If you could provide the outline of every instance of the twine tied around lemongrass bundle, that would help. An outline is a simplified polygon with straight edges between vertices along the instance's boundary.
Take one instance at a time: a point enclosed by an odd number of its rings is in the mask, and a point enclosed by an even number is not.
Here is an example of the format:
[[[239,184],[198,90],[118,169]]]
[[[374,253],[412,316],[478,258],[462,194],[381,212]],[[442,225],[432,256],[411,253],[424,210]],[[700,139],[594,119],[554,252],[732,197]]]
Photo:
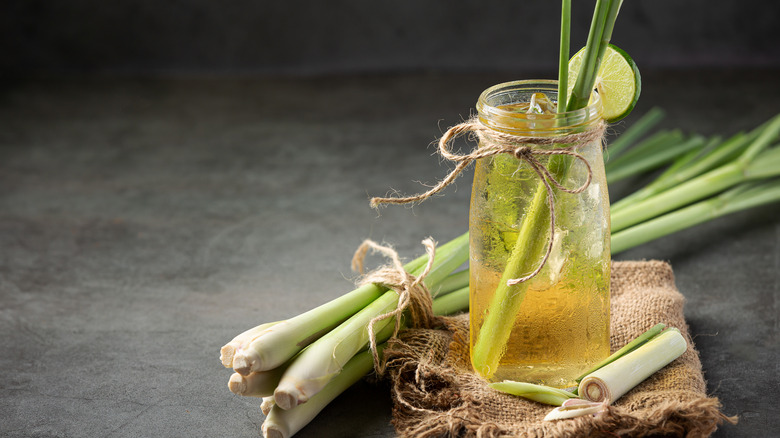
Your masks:
[[[603,137],[607,124],[602,120],[594,127],[584,132],[560,136],[539,137],[514,135],[494,130],[481,123],[476,116],[467,121],[449,128],[439,140],[438,145],[439,154],[444,158],[457,163],[454,169],[442,180],[426,192],[407,197],[372,197],[369,204],[375,208],[382,204],[405,204],[423,201],[439,192],[452,183],[467,166],[476,160],[502,154],[509,154],[528,164],[537,174],[547,191],[547,201],[550,211],[550,238],[545,254],[536,269],[526,276],[508,280],[507,285],[512,286],[526,281],[537,275],[545,265],[552,251],[555,235],[555,212],[552,185],[565,193],[576,194],[583,192],[590,184],[592,177],[592,169],[587,159],[574,150],[578,147]],[[578,159],[585,164],[587,171],[586,181],[577,189],[570,189],[562,185],[536,157],[545,156],[567,155]],[[452,140],[467,134],[476,135],[479,141],[477,148],[467,154],[460,154],[450,151]],[[540,146],[555,146],[567,145],[543,150]]]
[[[385,374],[385,363],[380,360],[377,348],[376,333],[374,327],[376,323],[387,318],[394,317],[395,319],[392,337],[396,337],[401,327],[401,320],[404,312],[408,307],[411,326],[419,328],[429,328],[433,326],[436,320],[432,307],[432,296],[422,280],[428,275],[432,268],[435,254],[435,242],[429,237],[422,241],[428,256],[428,261],[423,271],[416,277],[405,270],[398,254],[392,247],[380,245],[370,240],[365,240],[357,249],[352,260],[352,269],[362,274],[364,270],[364,261],[369,250],[380,253],[391,260],[391,264],[377,269],[364,275],[359,285],[372,284],[381,284],[395,291],[399,295],[397,307],[391,311],[373,318],[369,322],[367,327],[370,347],[374,363],[374,368],[379,375]]]

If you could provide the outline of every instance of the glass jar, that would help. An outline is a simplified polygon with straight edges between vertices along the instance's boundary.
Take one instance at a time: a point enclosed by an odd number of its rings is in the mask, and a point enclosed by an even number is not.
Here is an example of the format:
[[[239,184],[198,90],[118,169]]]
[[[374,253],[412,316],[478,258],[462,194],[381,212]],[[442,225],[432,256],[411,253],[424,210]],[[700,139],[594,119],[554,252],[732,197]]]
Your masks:
[[[599,136],[573,149],[589,162],[593,178],[585,190],[577,194],[566,193],[551,184],[554,199],[555,231],[551,254],[539,273],[525,282],[512,286],[506,284],[507,280],[529,275],[541,264],[550,241],[550,213],[546,187],[535,170],[526,162],[506,153],[477,160],[470,209],[470,341],[472,366],[479,374],[493,382],[507,379],[559,387],[574,386],[576,377],[609,354],[610,219],[608,193]],[[601,102],[596,92],[589,106],[580,110],[558,114],[537,114],[526,112],[532,98],[542,107],[557,98],[557,81],[532,80],[500,84],[485,90],[479,98],[477,109],[480,122],[493,131],[524,137],[560,137],[594,130],[601,122]],[[577,158],[566,155],[533,155],[565,187],[576,190],[587,181],[587,165]],[[533,148],[557,149],[572,145],[554,144],[550,146],[528,145]]]

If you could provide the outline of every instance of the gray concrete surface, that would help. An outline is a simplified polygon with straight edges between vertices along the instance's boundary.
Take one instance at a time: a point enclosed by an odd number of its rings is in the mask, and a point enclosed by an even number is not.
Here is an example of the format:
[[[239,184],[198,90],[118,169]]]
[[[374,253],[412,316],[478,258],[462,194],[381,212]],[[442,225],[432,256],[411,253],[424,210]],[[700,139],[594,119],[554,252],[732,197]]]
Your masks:
[[[368,207],[367,196],[386,193],[390,187],[411,193],[446,172],[428,144],[450,125],[468,116],[481,89],[513,77],[495,75],[323,77],[322,78],[56,79],[7,84],[0,94],[0,412],[0,435],[10,437],[174,437],[259,436],[259,400],[235,397],[225,387],[230,373],[218,363],[219,347],[237,333],[253,325],[294,315],[350,289],[349,259],[364,237],[391,242],[408,258],[421,252],[419,241],[430,234],[442,243],[466,230],[470,174],[443,196],[414,208],[385,208],[379,214]],[[721,427],[717,437],[773,436],[780,426],[776,413],[780,351],[777,340],[779,303],[780,227],[777,204],[731,216],[623,253],[617,259],[658,258],[672,262],[680,289],[687,298],[686,316],[701,354],[710,393],[720,398],[728,415],[740,415],[740,425]],[[637,114],[659,104],[669,112],[665,125],[706,133],[729,133],[754,126],[780,111],[777,72],[710,72],[644,73],[645,90]],[[391,436],[389,391],[382,383],[360,382],[333,403],[298,436],[305,437]],[[638,178],[611,188],[616,197],[641,182]]]

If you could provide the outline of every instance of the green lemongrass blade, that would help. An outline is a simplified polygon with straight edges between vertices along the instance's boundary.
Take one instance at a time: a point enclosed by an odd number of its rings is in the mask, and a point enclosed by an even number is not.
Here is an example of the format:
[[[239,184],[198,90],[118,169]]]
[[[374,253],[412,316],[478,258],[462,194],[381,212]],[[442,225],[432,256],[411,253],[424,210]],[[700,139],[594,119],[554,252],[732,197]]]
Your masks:
[[[351,317],[385,293],[387,288],[372,284],[366,284],[351,292],[311,310],[273,326],[262,336],[256,339],[234,356],[233,365],[235,371],[246,376],[251,372],[273,369],[290,359],[303,348]],[[466,233],[437,248],[433,268],[425,280],[427,287],[434,287],[440,282],[453,270],[462,264],[468,258],[468,233]],[[419,275],[427,261],[427,256],[422,256],[423,263],[419,263],[420,258],[406,264],[405,268],[414,275]]]
[[[649,198],[616,211],[611,214],[611,232],[614,233],[694,202],[711,196],[737,184],[744,180],[744,173],[737,163],[733,163],[721,167]]]
[[[615,254],[642,244],[734,212],[780,201],[780,180],[775,179],[769,181],[757,183],[744,183],[715,197],[708,199],[612,234],[611,239],[611,251]]]
[[[263,425],[263,433],[266,438],[287,438],[293,435],[306,425],[332,401],[373,369],[373,359],[370,351],[365,351],[353,357],[333,379],[319,392],[310,398],[307,403],[302,404],[288,410],[285,410],[278,406],[274,406],[268,414]],[[380,353],[386,345],[379,345]]]
[[[668,176],[664,183],[656,183],[661,190],[665,189],[684,181],[688,180],[713,169],[729,161],[729,158],[733,158],[747,147],[752,137],[740,132],[721,143],[696,160]]]
[[[774,147],[759,154],[747,167],[743,169],[741,160],[722,166],[644,200],[613,211],[611,215],[613,233],[624,229],[691,203],[711,196],[742,182],[754,179],[766,178],[780,175],[780,147]],[[761,134],[767,132],[771,126]]]
[[[399,296],[395,291],[388,291],[343,323],[322,336],[301,353],[283,375],[274,394],[276,404],[286,409],[304,402],[323,388],[355,354],[367,347],[369,342],[368,324],[375,318],[397,308]],[[432,269],[423,281],[428,288],[440,282],[452,271],[468,260],[468,249],[466,245],[458,246],[444,245],[436,252]],[[376,332],[380,332],[386,327],[394,323],[394,319],[386,318],[377,322],[373,327]]]
[[[605,168],[608,173],[617,170],[622,166],[629,164],[633,161],[654,155],[657,151],[672,147],[684,141],[684,134],[679,130],[675,129],[670,131],[665,130],[655,133],[642,141],[621,155],[616,159],[611,159],[605,162]]]
[[[743,184],[740,191],[735,190],[731,193],[727,192],[722,196],[723,198],[730,197],[720,207],[717,214],[720,216],[776,202],[780,202],[780,179],[770,179],[772,180]]]
[[[618,157],[626,149],[632,145],[658,123],[662,120],[665,114],[661,108],[653,107],[638,120],[627,129],[608,146],[604,153],[605,162]]]
[[[702,147],[693,149],[674,160],[670,166],[664,171],[652,182],[648,186],[658,187],[668,183],[666,182],[672,180],[676,183],[689,179],[684,177],[686,170],[691,168],[695,164],[704,162],[706,157],[713,153],[722,143],[722,138],[719,136],[715,136],[708,139],[703,143]],[[697,174],[704,172],[698,172]]]
[[[451,274],[444,279],[435,289],[431,289],[431,293],[433,297],[440,297],[468,286],[469,284],[469,269],[465,269]]]
[[[573,111],[587,106],[592,92],[600,65],[599,51],[610,6],[612,0],[597,0],[595,7],[581,66],[566,107],[567,111]]]
[[[639,347],[660,333],[665,329],[666,325],[662,323],[659,323],[649,329],[637,337],[620,349],[578,377],[575,381],[579,383],[582,379],[588,375],[623,356]]]
[[[760,130],[760,134],[756,138],[737,160],[741,165],[746,165],[750,163],[763,151],[771,144],[775,142],[780,134],[780,115],[777,115],[756,130]]]
[[[710,220],[714,218],[713,200],[706,200],[684,208],[635,225],[617,232],[613,231],[611,237],[611,249],[613,255],[642,244]]]
[[[691,164],[697,160],[701,160],[702,154],[706,157],[715,150],[717,145],[720,141],[720,137],[712,137],[703,148],[697,148],[692,150],[675,160],[666,170],[650,183],[627,196],[624,197],[610,206],[610,211],[613,212],[662,192],[662,191],[690,178],[681,178],[680,176],[684,169],[690,168]]]
[[[667,147],[661,148],[653,154],[632,161],[624,164],[616,168],[612,168],[610,173],[607,174],[607,182],[611,183],[645,172],[656,169],[662,166],[666,163],[692,150],[703,148],[706,140],[701,136],[694,136],[681,144],[667,144]]]
[[[555,406],[561,406],[565,400],[577,397],[576,395],[570,392],[561,389],[540,385],[523,382],[519,382],[506,380],[501,382],[491,383],[488,386],[499,391],[542,403]]]
[[[663,190],[662,186],[664,185],[666,178],[670,178],[673,173],[690,162],[692,160],[699,156],[701,150],[697,148],[691,151],[679,158],[662,174],[655,180],[647,185],[611,204],[610,209],[611,213],[627,206],[648,198],[658,193]]]
[[[611,363],[583,378],[577,391],[580,397],[590,401],[612,403],[641,382],[682,355],[687,349],[687,343],[679,331],[673,327],[665,330],[640,347]]]
[[[437,297],[433,301],[433,313],[436,315],[449,315],[463,311],[468,311],[469,305],[469,287],[467,286],[442,296]]]
[[[561,15],[561,29],[559,51],[558,91],[557,96],[558,105],[557,110],[558,114],[564,112],[568,101],[567,95],[568,91],[568,66],[570,54],[571,0],[562,0]]]
[[[757,156],[755,160],[746,168],[745,173],[747,178],[753,179],[773,177],[780,174],[780,145],[778,145],[765,151]]]

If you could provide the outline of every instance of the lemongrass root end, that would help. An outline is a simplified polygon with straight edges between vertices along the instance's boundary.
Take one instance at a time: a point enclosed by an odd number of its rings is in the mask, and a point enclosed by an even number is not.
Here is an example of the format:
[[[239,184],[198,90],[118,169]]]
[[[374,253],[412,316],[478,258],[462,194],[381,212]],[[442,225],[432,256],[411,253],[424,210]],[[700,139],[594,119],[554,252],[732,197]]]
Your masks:
[[[307,401],[308,399],[301,391],[296,388],[285,389],[277,388],[273,396],[275,404],[282,409],[287,410],[292,408]]]
[[[243,376],[248,376],[252,371],[252,362],[243,354],[240,352],[234,356],[232,365],[235,372]]]
[[[261,411],[263,415],[268,416],[272,408],[275,404],[273,396],[268,396],[270,397],[264,397],[260,407]]]
[[[221,347],[220,354],[220,360],[224,367],[229,368],[233,367],[233,360],[237,350],[235,346],[230,344],[227,344]]]
[[[228,383],[228,387],[231,392],[238,395],[243,395],[247,388],[246,380],[240,373],[235,373],[231,375]]]
[[[278,425],[274,424],[267,424],[267,420],[262,426],[263,436],[266,438],[288,438],[289,436],[284,428]]]

